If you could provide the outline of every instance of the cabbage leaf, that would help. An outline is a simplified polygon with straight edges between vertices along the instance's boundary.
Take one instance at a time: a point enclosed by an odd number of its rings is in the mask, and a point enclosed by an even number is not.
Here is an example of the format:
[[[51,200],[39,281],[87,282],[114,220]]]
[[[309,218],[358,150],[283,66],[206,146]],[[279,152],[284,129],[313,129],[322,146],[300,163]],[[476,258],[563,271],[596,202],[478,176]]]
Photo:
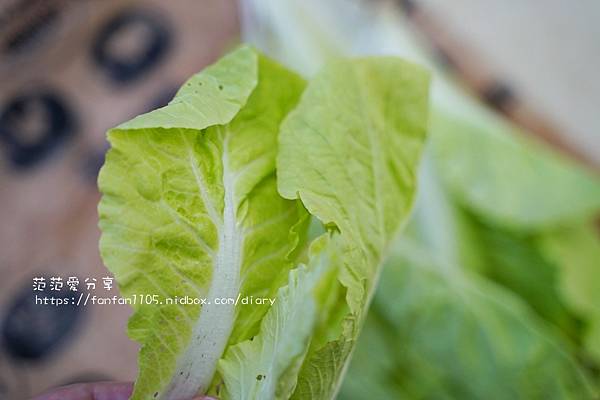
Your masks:
[[[133,399],[161,398],[168,399],[189,398],[199,391],[206,392],[212,383],[216,365],[229,341],[248,339],[256,330],[268,306],[216,304],[217,299],[237,299],[248,296],[274,298],[280,286],[287,281],[287,272],[293,264],[290,256],[300,241],[306,213],[297,202],[283,199],[277,194],[275,171],[278,128],[281,121],[297,101],[304,87],[304,80],[244,46],[186,82],[172,102],[165,107],[141,116],[110,131],[111,148],[99,178],[99,185],[103,195],[99,208],[102,236],[100,246],[103,259],[118,281],[123,296],[158,295],[162,304],[138,304],[129,323],[129,335],[142,344],[139,359],[139,372]],[[208,303],[191,305],[166,304],[167,300],[185,296],[205,298]]]
[[[339,398],[343,400],[370,398],[419,399],[593,399],[595,393],[590,378],[571,355],[572,348],[516,295],[484,278],[442,265],[429,256],[427,250],[404,238],[402,246],[398,246],[384,269],[381,284],[376,296]]]
[[[99,206],[101,235],[100,249],[103,260],[116,279],[123,296],[159,299],[150,303],[136,303],[128,328],[129,336],[140,343],[139,371],[132,398],[182,400],[204,392],[226,399],[334,398],[365,315],[386,251],[407,217],[415,196],[417,167],[425,138],[427,118],[428,73],[416,66],[393,57],[377,57],[333,62],[306,84],[302,78],[248,47],[241,47],[190,79],[167,106],[138,117],[109,131],[110,149],[98,181],[103,196]],[[203,304],[172,304],[168,299],[189,297],[205,299]],[[263,298],[275,300],[262,305],[238,303],[238,299]],[[311,220],[321,234],[309,241],[306,230]],[[230,298],[236,302],[216,303]]]

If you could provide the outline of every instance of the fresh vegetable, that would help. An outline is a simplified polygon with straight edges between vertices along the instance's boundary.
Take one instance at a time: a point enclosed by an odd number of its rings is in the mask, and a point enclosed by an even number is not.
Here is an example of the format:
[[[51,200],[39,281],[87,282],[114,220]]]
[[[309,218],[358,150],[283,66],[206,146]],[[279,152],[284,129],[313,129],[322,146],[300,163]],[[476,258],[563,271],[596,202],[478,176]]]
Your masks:
[[[403,18],[394,15],[388,3],[356,2],[356,7],[345,7],[347,2],[253,0],[247,10],[256,24],[244,33],[246,38],[284,62],[305,71],[314,71],[330,57],[378,52],[398,54],[428,66],[433,73],[428,148],[421,164],[418,199],[411,219],[398,242],[391,244],[395,253],[384,269],[381,282],[339,397],[343,399],[491,399],[599,398],[600,367],[600,178],[537,143],[465,92],[420,40]]]
[[[332,61],[307,84],[300,77],[248,47],[241,47],[187,81],[168,106],[138,117],[109,131],[110,150],[98,181],[103,196],[99,206],[102,258],[118,282],[122,296],[157,296],[157,303],[135,305],[127,333],[142,345],[133,399],[184,399],[198,393],[213,393],[224,399],[329,399],[335,396],[367,310],[387,248],[408,216],[415,194],[417,168],[426,132],[428,76],[421,68],[391,56]],[[169,304],[168,300],[188,296],[205,299],[205,304]],[[242,304],[239,299],[266,298],[275,300],[273,304]]]
[[[600,290],[599,233],[594,226],[596,217],[600,215],[600,179],[567,159],[528,139],[521,132],[511,131],[507,125],[480,125],[440,116],[432,121],[432,144],[439,173],[456,208],[456,218],[458,229],[457,242],[461,250],[459,263],[495,281],[519,295],[543,318],[547,320],[575,343],[589,343],[583,350],[590,357],[593,353],[600,362],[599,344],[590,342],[592,337],[598,337],[598,312],[593,305]],[[578,290],[573,290],[574,280],[588,282]]]
[[[599,350],[600,236],[593,219],[600,214],[600,179],[530,139],[504,122],[477,118],[467,120],[436,110],[431,119],[430,150],[420,180],[421,193],[408,228],[395,245],[394,255],[388,262],[340,398],[357,400],[375,392],[377,398],[520,399],[591,399],[600,396],[598,382]]]
[[[594,397],[594,391],[590,378],[572,355],[573,348],[536,315],[518,296],[481,277],[470,275],[432,260],[425,249],[404,240],[404,244],[387,263],[375,298],[339,398],[344,400],[369,398],[398,399],[589,399]]]

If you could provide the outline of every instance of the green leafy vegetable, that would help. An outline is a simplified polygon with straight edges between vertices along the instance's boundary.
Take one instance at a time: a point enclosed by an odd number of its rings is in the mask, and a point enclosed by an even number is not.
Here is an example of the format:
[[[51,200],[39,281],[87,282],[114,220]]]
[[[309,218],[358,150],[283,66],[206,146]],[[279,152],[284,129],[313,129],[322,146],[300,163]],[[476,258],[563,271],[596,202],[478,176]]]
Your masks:
[[[335,274],[325,272],[333,272],[332,261],[325,252],[329,240],[326,235],[315,241],[309,269],[302,265],[290,272],[288,285],[280,289],[277,301],[264,318],[261,325],[260,334],[252,340],[242,342],[231,347],[219,364],[220,372],[224,379],[227,398],[242,399],[256,399],[289,398],[295,387],[297,375],[309,346],[319,307],[324,305],[316,299],[320,285],[325,283],[326,287],[335,282]]]
[[[344,400],[371,398],[417,399],[591,399],[594,393],[588,377],[568,353],[569,346],[552,332],[517,296],[485,280],[439,264],[429,258],[426,250],[405,240],[387,264],[364,330],[340,397]]]
[[[432,144],[438,169],[445,183],[455,197],[475,212],[499,225],[520,229],[539,229],[594,217],[600,208],[600,185],[597,178],[557,154],[525,137],[523,133],[512,129],[505,122],[492,120],[485,123],[460,119],[448,114],[439,112],[433,114],[431,122]]]
[[[574,226],[550,232],[543,234],[539,241],[539,247],[548,260],[556,265],[561,278],[558,284],[558,290],[568,306],[583,320],[586,325],[583,330],[583,346],[596,363],[600,363],[600,242],[598,230],[593,225]]]
[[[383,48],[430,64],[434,71],[429,143],[420,172],[418,200],[410,221],[401,239],[393,245],[397,253],[383,272],[382,284],[368,317],[339,398],[348,399],[547,399],[600,398],[599,319],[600,295],[600,178],[539,144],[456,86],[415,41],[407,25],[392,17],[387,7],[341,7],[342,3],[272,1],[257,13],[262,21],[271,22],[272,32],[251,29],[250,38],[289,64],[313,72],[319,64],[337,54],[358,54]],[[328,382],[335,380],[335,368],[322,368],[342,362],[347,341],[334,339],[344,333],[329,333],[325,322],[316,337],[329,337],[317,346],[313,343],[299,379],[297,398],[306,399],[328,393]],[[347,157],[327,157],[329,188],[340,180],[335,172],[338,162],[351,172],[356,153]],[[309,209],[338,224],[343,208],[336,205],[330,210]],[[406,255],[406,239],[413,239],[418,250],[414,258]],[[359,291],[350,278],[341,289],[350,297]],[[360,188],[343,196],[357,202],[364,190]],[[341,154],[346,146],[332,140],[332,146]],[[287,197],[296,197],[299,185],[294,185]],[[367,29],[356,29],[356,21],[366,22]],[[301,198],[309,205],[312,196],[310,191]],[[291,176],[297,183],[311,175]],[[339,103],[353,96],[339,93]],[[364,215],[353,208],[349,218]],[[311,157],[312,152],[302,152],[298,159]],[[340,306],[337,316],[349,313]],[[355,229],[345,229],[360,239]],[[350,18],[339,17],[345,10]],[[352,318],[344,326],[352,328]],[[325,157],[312,157],[312,163]]]
[[[218,361],[228,342],[249,338],[255,332],[266,309],[259,306],[217,305],[213,299],[236,299],[240,296],[273,297],[285,280],[292,263],[288,258],[298,243],[305,212],[296,202],[284,200],[277,194],[275,174],[276,141],[280,122],[296,102],[304,86],[300,78],[247,48],[241,48],[187,82],[169,105],[109,131],[109,139],[112,146],[99,179],[103,197],[99,207],[102,256],[119,283],[123,295],[158,294],[162,299],[189,296],[208,298],[210,305],[138,305],[129,325],[130,335],[142,344],[140,355],[140,371],[133,398],[186,398],[209,388]]]
[[[321,337],[334,339],[326,342],[313,342],[300,376],[294,398],[328,399],[335,395],[343,369],[357,336],[387,248],[410,210],[416,185],[416,168],[425,135],[427,115],[427,94],[428,77],[420,68],[394,58],[379,58],[333,63],[326,67],[311,81],[298,106],[287,118],[282,128],[278,161],[278,184],[280,192],[286,198],[300,198],[308,211],[327,226],[335,226],[339,234],[332,243],[340,255],[340,283],[345,287],[348,310],[342,330],[335,324],[323,327]]]
[[[591,219],[600,213],[600,180],[590,173],[519,134],[504,123],[482,123],[481,119],[466,120],[438,112],[432,116],[430,150],[421,171],[419,200],[408,228],[395,246],[395,253],[387,266],[340,397],[344,399],[375,398],[524,399],[585,399],[598,397],[600,275],[600,239]]]
[[[428,76],[422,69],[395,58],[372,58],[336,61],[319,73],[307,86],[301,78],[249,48],[243,46],[187,81],[168,106],[138,117],[108,132],[112,146],[98,180],[103,197],[99,206],[102,258],[115,276],[124,296],[158,295],[156,304],[135,304],[128,335],[141,343],[138,374],[133,399],[185,399],[199,392],[216,394],[225,399],[331,398],[335,395],[368,306],[386,250],[409,213],[415,192],[417,166],[426,132]],[[309,245],[305,237],[310,214],[323,224],[322,234]],[[167,300],[189,296],[206,300],[203,304],[171,304]],[[269,298],[276,302],[259,305],[238,303],[239,298]],[[222,299],[236,301],[217,305]]]
[[[471,239],[459,239],[463,244],[462,263],[512,290],[523,298],[543,317],[560,329],[562,333],[576,343],[582,341],[589,344],[588,352],[598,354],[596,340],[581,338],[589,334],[597,338],[598,312],[593,305],[595,295],[591,294],[600,290],[599,267],[596,256],[600,242],[598,234],[590,230],[585,234],[581,227],[589,224],[589,220],[600,213],[600,179],[538,144],[519,136],[502,124],[491,126],[467,122],[448,116],[438,116],[432,124],[432,141],[440,173],[446,186],[462,211],[458,216],[459,222],[466,231],[470,231]],[[587,290],[573,288],[573,280],[586,281]]]

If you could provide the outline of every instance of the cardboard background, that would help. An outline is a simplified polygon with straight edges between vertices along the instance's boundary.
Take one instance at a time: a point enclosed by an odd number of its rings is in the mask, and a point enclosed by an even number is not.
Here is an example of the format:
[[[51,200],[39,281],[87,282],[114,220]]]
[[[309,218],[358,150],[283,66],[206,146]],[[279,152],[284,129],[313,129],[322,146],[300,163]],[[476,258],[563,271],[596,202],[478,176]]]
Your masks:
[[[80,307],[79,311],[63,310],[66,321],[60,322],[51,306],[24,307],[22,302],[31,303],[33,293],[33,276],[77,276],[82,284],[86,277],[99,279],[96,294],[102,294],[101,278],[108,275],[100,260],[97,248],[99,235],[96,208],[99,197],[95,181],[106,148],[105,131],[110,127],[150,109],[166,103],[185,79],[216,59],[238,40],[237,14],[234,0],[118,1],[47,1],[10,0],[0,4],[0,40],[0,118],[12,106],[11,120],[0,123],[0,328],[0,399],[26,399],[54,386],[77,381],[104,380],[134,380],[136,372],[137,346],[124,335],[129,307],[114,305]],[[137,75],[124,82],[116,81],[107,69],[95,61],[93,49],[101,34],[111,22],[125,15],[140,15],[155,24],[165,38],[162,52]],[[124,61],[135,63],[136,51],[151,45],[146,41],[154,34],[142,25],[116,32],[112,50],[117,56],[134,54],[133,58]],[[48,95],[57,99],[68,112],[68,133],[48,141],[48,127],[53,118],[43,104],[30,99]],[[22,357],[23,347],[47,340],[54,330],[60,339],[36,356]],[[15,140],[36,155],[23,165],[15,161]],[[20,349],[14,349],[16,339],[7,340],[7,322],[19,335]],[[28,99],[14,111],[16,99]],[[47,143],[33,151],[35,143]],[[114,288],[109,295],[119,293]]]

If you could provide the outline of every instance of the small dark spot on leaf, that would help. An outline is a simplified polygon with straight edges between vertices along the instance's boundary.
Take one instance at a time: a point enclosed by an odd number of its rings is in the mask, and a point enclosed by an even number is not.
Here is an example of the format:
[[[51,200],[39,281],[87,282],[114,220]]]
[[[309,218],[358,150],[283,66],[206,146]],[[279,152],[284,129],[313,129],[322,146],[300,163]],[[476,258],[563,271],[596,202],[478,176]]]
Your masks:
[[[159,392],[155,392],[153,396],[155,398],[158,396]]]
[[[261,381],[263,379],[263,375],[259,374],[258,376],[257,374],[256,380]]]
[[[223,90],[223,85],[220,85],[218,86],[219,90]]]

